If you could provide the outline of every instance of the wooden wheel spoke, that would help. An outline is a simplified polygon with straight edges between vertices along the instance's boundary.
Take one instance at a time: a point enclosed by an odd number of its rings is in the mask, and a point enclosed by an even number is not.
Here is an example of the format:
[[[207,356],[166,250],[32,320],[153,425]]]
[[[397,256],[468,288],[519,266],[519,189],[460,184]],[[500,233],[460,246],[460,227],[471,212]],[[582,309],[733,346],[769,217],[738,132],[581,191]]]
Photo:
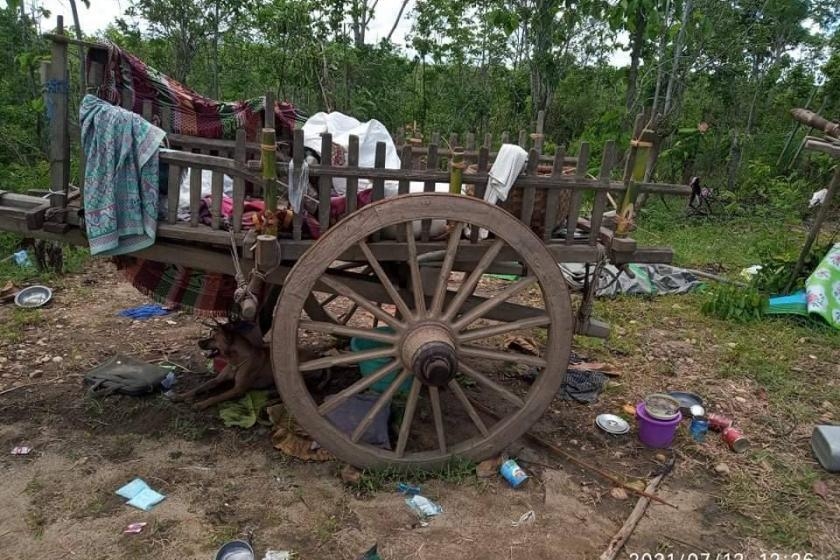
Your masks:
[[[416,244],[413,231],[413,222],[410,221],[405,223],[409,265],[411,277],[412,290],[414,299],[415,312],[416,317],[421,317],[426,314],[425,295],[420,271]]]
[[[399,367],[399,361],[394,359],[384,366],[375,371],[370,375],[364,377],[350,386],[333,395],[319,406],[318,411],[322,416],[333,410],[349,398],[365,390],[386,377],[387,375],[396,371]]]
[[[351,441],[356,444],[368,429],[376,416],[382,409],[385,405],[389,403],[396,392],[412,373],[408,370],[404,369],[400,375],[394,380],[388,388],[381,396],[374,405],[365,415],[354,430],[351,436]]]
[[[353,364],[368,360],[395,356],[396,352],[396,348],[392,346],[390,347],[380,348],[359,352],[347,352],[334,356],[328,356],[312,360],[299,364],[298,369],[303,372],[322,369],[333,366],[342,365]]]
[[[328,305],[337,299],[341,295],[336,293],[337,294],[331,294],[326,298],[323,301],[319,302],[320,306],[324,307]]]
[[[396,329],[400,329],[404,327],[403,323],[399,321],[393,316],[386,313],[367,299],[336,278],[325,275],[320,279],[323,283],[332,289],[355,302],[360,307],[367,311],[382,322]]]
[[[439,391],[438,387],[432,386],[428,386],[430,398],[440,452],[445,454],[447,451],[446,439],[445,434]]]
[[[417,406],[420,391],[422,387],[421,382],[417,377],[413,381],[410,392],[407,399],[406,406],[400,428],[397,445],[395,452],[398,457],[402,457],[404,454]]]
[[[461,330],[480,317],[517,294],[537,283],[537,278],[534,276],[528,276],[507,287],[501,292],[489,298],[462,315],[451,327],[456,331]]]
[[[373,330],[355,327],[349,327],[343,324],[338,324],[326,322],[301,320],[299,324],[300,328],[308,330],[347,337],[355,337],[368,340],[393,344],[397,341],[397,337],[393,334],[379,330]]]
[[[511,403],[520,408],[525,407],[525,402],[513,393],[499,384],[485,376],[463,362],[459,362],[459,371],[479,384],[494,391]]]
[[[461,387],[455,379],[451,379],[448,385],[450,389],[461,403],[474,424],[482,435],[487,436],[489,432],[486,426],[478,414]]]
[[[473,292],[481,277],[499,253],[505,244],[504,240],[498,239],[488,249],[479,261],[476,266],[467,279],[463,282],[443,316],[444,321],[450,321],[458,312],[466,300]]]
[[[353,303],[348,311],[343,314],[339,317],[337,322],[342,323],[340,324],[346,325],[352,317],[355,312],[358,308],[358,304]]]
[[[546,315],[538,315],[540,316],[523,319],[517,321],[495,325],[464,331],[459,334],[459,342],[464,343],[509,333],[514,331],[547,326],[550,324],[550,318]]]
[[[450,233],[446,251],[442,264],[437,285],[434,293],[430,312],[433,317],[441,312],[447,290],[449,277],[453,267],[459,244],[465,225],[464,223],[458,223]]]
[[[538,367],[546,367],[547,363],[545,359],[541,357],[528,354],[505,352],[476,346],[466,345],[461,345],[460,350],[461,355],[484,359],[516,363]]]
[[[380,281],[382,285],[396,306],[403,318],[407,318],[413,316],[405,301],[399,293],[367,244],[362,240],[358,245],[364,254],[369,263],[370,267],[374,272]]]

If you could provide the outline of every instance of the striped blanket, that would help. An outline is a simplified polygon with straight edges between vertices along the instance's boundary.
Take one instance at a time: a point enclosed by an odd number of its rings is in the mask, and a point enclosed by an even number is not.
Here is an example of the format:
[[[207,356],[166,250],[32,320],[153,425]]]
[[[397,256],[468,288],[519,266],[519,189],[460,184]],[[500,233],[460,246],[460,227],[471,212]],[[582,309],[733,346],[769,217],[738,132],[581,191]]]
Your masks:
[[[255,140],[264,121],[265,97],[229,102],[214,100],[203,96],[146,64],[136,56],[121,49],[109,42],[102,80],[96,96],[142,115],[144,101],[152,101],[152,120],[160,122],[163,118],[162,108],[169,107],[171,117],[169,132],[183,135],[213,138],[234,139],[237,128],[245,128],[248,140]],[[303,123],[307,117],[288,102],[276,102],[274,109],[279,138],[290,138],[296,122]],[[88,73],[92,67],[90,62],[101,56],[102,50],[88,49]]]
[[[234,139],[237,128],[245,128],[249,140],[255,140],[264,120],[265,98],[228,102],[216,101],[203,96],[146,64],[142,60],[110,43],[104,59],[102,50],[89,49],[87,69],[90,82],[91,60],[104,64],[103,79],[96,96],[142,115],[144,101],[151,101],[153,122],[165,125],[163,108],[168,106],[170,118],[168,129],[172,133],[210,138]],[[236,283],[233,277],[130,257],[119,257],[117,264],[134,287],[158,302],[170,306],[177,306],[201,316],[226,316],[233,308]],[[279,138],[290,138],[297,122],[303,123],[307,118],[290,103],[275,103],[275,120]]]

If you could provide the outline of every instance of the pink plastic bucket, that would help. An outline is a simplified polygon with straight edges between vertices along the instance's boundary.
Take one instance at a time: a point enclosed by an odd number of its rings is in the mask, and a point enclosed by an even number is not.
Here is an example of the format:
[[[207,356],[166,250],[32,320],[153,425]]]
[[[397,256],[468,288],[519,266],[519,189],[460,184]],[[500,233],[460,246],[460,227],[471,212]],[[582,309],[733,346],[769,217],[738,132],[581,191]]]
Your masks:
[[[661,420],[651,417],[646,411],[644,403],[641,402],[636,405],[636,417],[638,425],[638,436],[640,441],[648,447],[657,448],[665,448],[670,447],[673,442],[678,426],[682,418],[682,414],[678,412],[676,417],[670,420]]]

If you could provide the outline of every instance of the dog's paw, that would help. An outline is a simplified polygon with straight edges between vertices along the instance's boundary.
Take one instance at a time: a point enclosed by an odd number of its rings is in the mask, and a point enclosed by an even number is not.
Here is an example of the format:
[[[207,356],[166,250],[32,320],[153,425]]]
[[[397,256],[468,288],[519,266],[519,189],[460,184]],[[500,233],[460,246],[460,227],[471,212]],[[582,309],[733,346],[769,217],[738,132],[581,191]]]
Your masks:
[[[196,411],[203,411],[210,407],[210,406],[214,403],[205,401],[201,401],[196,403],[192,404],[192,409]]]

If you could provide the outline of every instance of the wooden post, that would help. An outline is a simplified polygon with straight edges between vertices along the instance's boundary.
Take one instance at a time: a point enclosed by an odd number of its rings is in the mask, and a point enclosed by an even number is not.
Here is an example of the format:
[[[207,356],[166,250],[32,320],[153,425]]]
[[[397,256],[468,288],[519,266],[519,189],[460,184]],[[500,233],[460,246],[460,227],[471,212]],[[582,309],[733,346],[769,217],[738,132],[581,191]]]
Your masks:
[[[543,240],[547,242],[551,239],[554,230],[557,225],[558,220],[564,219],[557,216],[558,210],[560,192],[557,188],[547,189],[546,198],[546,207]],[[563,173],[563,162],[565,154],[565,150],[563,146],[558,146],[555,153],[552,168],[552,177],[560,177]],[[580,192],[576,190],[572,190],[570,194],[569,211],[575,203],[575,194]],[[577,221],[575,217],[574,222]]]
[[[533,136],[534,142],[534,146],[538,153],[542,154],[544,141],[544,131],[545,111],[541,109],[538,113],[535,133]]]
[[[240,232],[242,228],[242,222],[244,209],[245,187],[245,180],[239,176],[233,176],[233,201],[234,205],[233,212],[233,228],[235,232]],[[236,134],[236,138],[234,152],[234,159],[240,168],[244,168],[246,164],[247,149],[246,144],[246,132],[244,128],[238,128]]]
[[[597,190],[594,200],[591,217],[590,243],[594,245],[593,240],[597,241],[599,237],[601,225],[603,221],[603,215],[606,208],[607,200],[607,190]],[[602,163],[599,175],[599,180],[602,185],[608,185],[610,180],[611,171],[615,163],[616,145],[614,141],[610,141],[605,144],[602,156]]]
[[[411,168],[412,162],[412,150],[410,144],[406,144],[402,149],[401,164],[401,169],[408,170]],[[398,185],[398,194],[400,195],[409,194],[410,190],[410,181],[401,178]],[[406,236],[404,228],[397,227],[396,230],[397,241],[402,243],[406,242]]]
[[[265,233],[276,237],[277,233],[277,222],[276,218],[277,202],[276,163],[276,134],[274,128],[263,128],[261,138],[261,150],[262,176],[264,180],[264,198],[265,202],[264,215],[266,226],[264,230]]]
[[[318,183],[318,218],[321,236],[323,235],[329,227],[331,204],[332,178],[328,175],[324,175],[319,178]],[[321,151],[320,168],[327,168],[331,167],[333,145],[331,135],[329,132],[321,134]]]
[[[293,135],[293,161],[295,173],[299,173],[302,168],[304,159],[303,129],[295,129]],[[302,240],[302,216],[301,212],[296,212],[293,217],[293,240]],[[304,189],[303,196],[306,196],[308,189],[308,184],[301,187]],[[289,187],[290,191],[292,187],[290,183]]]
[[[426,169],[428,170],[437,171],[438,163],[438,148],[437,141],[439,141],[439,135],[435,132],[432,136],[432,143],[429,144],[428,149]],[[427,219],[421,222],[421,241],[425,242],[429,240],[429,237],[431,225],[431,220]],[[434,181],[424,181],[424,192],[435,192],[436,188],[436,185]]]
[[[47,81],[44,85],[47,96],[47,102],[50,137],[50,176],[51,206],[65,208],[69,182],[70,168],[69,145],[68,112],[69,78],[67,64],[67,42],[53,41],[51,51],[51,61],[48,68],[49,72]],[[63,17],[58,15],[56,34],[63,35],[64,30]],[[63,223],[65,219],[64,213],[58,213],[55,217],[56,221]]]
[[[355,211],[357,207],[358,183],[358,177],[347,177],[346,188],[347,214],[351,213]],[[347,167],[350,169],[354,169],[358,168],[359,152],[359,138],[354,134],[349,136]]]

